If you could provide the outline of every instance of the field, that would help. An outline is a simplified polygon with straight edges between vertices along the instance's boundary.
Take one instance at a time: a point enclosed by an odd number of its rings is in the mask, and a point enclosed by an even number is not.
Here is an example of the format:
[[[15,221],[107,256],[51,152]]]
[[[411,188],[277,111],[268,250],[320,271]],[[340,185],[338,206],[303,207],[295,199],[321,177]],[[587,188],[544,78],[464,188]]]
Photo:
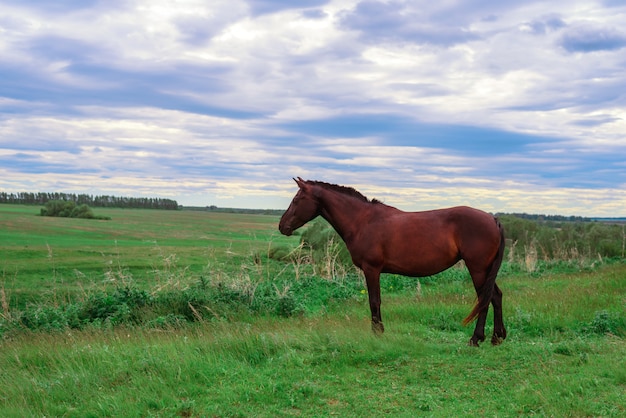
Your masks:
[[[460,325],[476,297],[464,268],[456,267],[433,278],[413,279],[390,275],[383,278],[383,317],[387,331],[380,338],[370,333],[369,310],[361,275],[348,267],[338,268],[332,246],[321,261],[299,246],[300,236],[284,237],[276,232],[277,216],[177,211],[95,209],[96,214],[113,218],[106,221],[38,217],[38,206],[0,205],[1,318],[0,324],[0,416],[372,416],[625,416],[626,410],[626,265],[622,258],[591,257],[554,261],[507,258],[498,280],[504,293],[504,317],[510,336],[501,346],[466,347],[473,328]]]

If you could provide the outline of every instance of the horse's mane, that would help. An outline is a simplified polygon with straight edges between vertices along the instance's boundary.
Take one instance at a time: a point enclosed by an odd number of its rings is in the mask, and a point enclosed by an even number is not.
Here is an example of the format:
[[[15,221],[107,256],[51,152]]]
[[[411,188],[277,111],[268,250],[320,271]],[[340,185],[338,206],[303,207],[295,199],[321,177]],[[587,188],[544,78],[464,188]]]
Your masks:
[[[371,200],[355,189],[351,187],[333,184],[328,183],[320,181],[308,180],[306,182],[307,184],[319,186],[325,189],[334,191],[350,196],[354,197],[360,200],[365,202],[377,204],[383,203],[376,199]]]

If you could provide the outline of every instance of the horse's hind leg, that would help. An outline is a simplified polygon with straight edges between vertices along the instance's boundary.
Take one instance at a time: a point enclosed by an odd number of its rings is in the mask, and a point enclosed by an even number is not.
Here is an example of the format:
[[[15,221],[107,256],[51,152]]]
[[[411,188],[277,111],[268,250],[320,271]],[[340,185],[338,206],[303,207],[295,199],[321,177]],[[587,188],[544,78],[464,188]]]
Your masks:
[[[479,347],[479,342],[483,342],[485,339],[485,327],[488,310],[488,306],[487,309],[483,309],[479,314],[474,332],[470,340],[469,345]]]
[[[480,342],[485,341],[485,327],[491,296],[484,293],[486,282],[486,272],[474,269],[466,260],[478,298],[477,304],[475,309],[482,309],[478,312],[476,325],[472,337],[470,338],[469,345],[478,347]]]
[[[501,344],[506,337],[506,331],[505,327],[503,323],[502,302],[502,292],[495,283],[491,302],[494,308],[494,329],[492,339],[492,345],[497,345]]]

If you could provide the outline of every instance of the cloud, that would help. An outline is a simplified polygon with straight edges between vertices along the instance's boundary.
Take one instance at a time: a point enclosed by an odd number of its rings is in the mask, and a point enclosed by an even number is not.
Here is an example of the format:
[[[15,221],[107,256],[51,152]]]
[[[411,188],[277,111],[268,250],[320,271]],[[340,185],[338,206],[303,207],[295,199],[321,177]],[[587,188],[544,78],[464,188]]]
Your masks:
[[[603,125],[621,121],[620,118],[600,116],[592,119],[582,119],[571,122],[574,125],[585,127],[595,127]]]
[[[581,25],[570,27],[561,40],[561,46],[567,51],[571,53],[581,52],[586,53],[601,51],[614,51],[622,49],[626,46],[626,32],[621,31],[616,29],[599,26]]]
[[[32,7],[53,14],[61,14],[69,12],[74,12],[83,9],[91,9],[97,6],[102,1],[98,0],[60,0],[52,2],[33,2],[18,0],[6,0],[2,3],[9,5],[14,5],[22,7]],[[114,0],[109,1],[117,6],[122,2]]]
[[[302,12],[302,16],[308,19],[322,19],[327,17],[328,16],[326,12],[325,12],[321,9],[307,9]]]
[[[178,13],[173,16],[172,21],[175,28],[183,42],[193,47],[202,47],[207,45],[211,39],[217,36],[233,24],[247,16],[246,8],[244,4],[233,0],[213,0],[210,8],[206,2],[199,2],[192,8],[182,8]]]
[[[393,146],[405,146],[424,147],[436,149],[442,148],[453,154],[490,156],[507,154],[523,151],[528,144],[551,141],[553,139],[520,134],[492,129],[469,126],[445,124],[430,124],[421,122],[405,117],[401,117],[391,114],[349,114],[342,116],[334,117],[321,120],[310,120],[287,123],[281,126],[295,131],[318,137],[337,138],[366,137],[375,138],[375,143]]]
[[[278,12],[291,9],[312,8],[322,6],[330,2],[327,0],[301,0],[297,2],[290,2],[282,0],[255,0],[247,2],[253,15],[257,16],[258,15]]]
[[[568,25],[558,16],[547,16],[528,22],[523,23],[520,28],[522,31],[526,31],[536,35],[546,35],[549,33],[566,27]]]
[[[419,8],[413,7],[408,3],[401,1],[382,2],[373,0],[367,0],[358,3],[355,9],[343,14],[340,21],[342,28],[360,32],[363,39],[369,42],[385,42],[402,41],[440,45],[452,45],[480,38],[477,34],[467,27],[429,22]]]
[[[303,2],[225,0],[213,2],[187,0],[179,2],[134,0],[130,1],[37,3],[8,0],[0,5],[0,187],[15,191],[36,189],[117,194],[165,195],[186,204],[285,207],[293,193],[292,175],[356,186],[367,194],[408,209],[468,203],[502,212],[514,210],[578,214],[613,210],[626,201],[619,191],[626,184],[624,128],[625,82],[621,24],[623,4],[557,0],[553,2],[476,0],[419,4],[407,1],[310,0]]]

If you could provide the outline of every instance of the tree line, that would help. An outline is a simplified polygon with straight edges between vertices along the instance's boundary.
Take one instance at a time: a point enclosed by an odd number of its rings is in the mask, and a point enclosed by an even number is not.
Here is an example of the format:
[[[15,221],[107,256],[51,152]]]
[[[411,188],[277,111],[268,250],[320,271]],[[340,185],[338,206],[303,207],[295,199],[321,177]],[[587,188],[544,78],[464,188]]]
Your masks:
[[[576,216],[549,215],[541,214],[514,213],[513,213],[497,213],[496,215],[497,217],[510,215],[518,218],[540,222],[590,222],[593,220],[591,218]]]
[[[35,193],[29,192],[10,193],[4,192],[0,192],[0,203],[14,204],[43,205],[51,201],[64,201],[73,202],[77,205],[86,205],[94,207],[105,207],[147,209],[178,210],[179,206],[176,200],[160,198],[132,197],[122,197],[105,195],[99,196],[84,194],[61,193],[57,192],[53,193],[39,192]]]
[[[247,214],[270,215],[277,216],[281,216],[285,211],[285,209],[261,209],[241,208],[219,207],[213,205],[208,206],[184,206],[184,210],[198,211],[217,212],[224,213]]]

